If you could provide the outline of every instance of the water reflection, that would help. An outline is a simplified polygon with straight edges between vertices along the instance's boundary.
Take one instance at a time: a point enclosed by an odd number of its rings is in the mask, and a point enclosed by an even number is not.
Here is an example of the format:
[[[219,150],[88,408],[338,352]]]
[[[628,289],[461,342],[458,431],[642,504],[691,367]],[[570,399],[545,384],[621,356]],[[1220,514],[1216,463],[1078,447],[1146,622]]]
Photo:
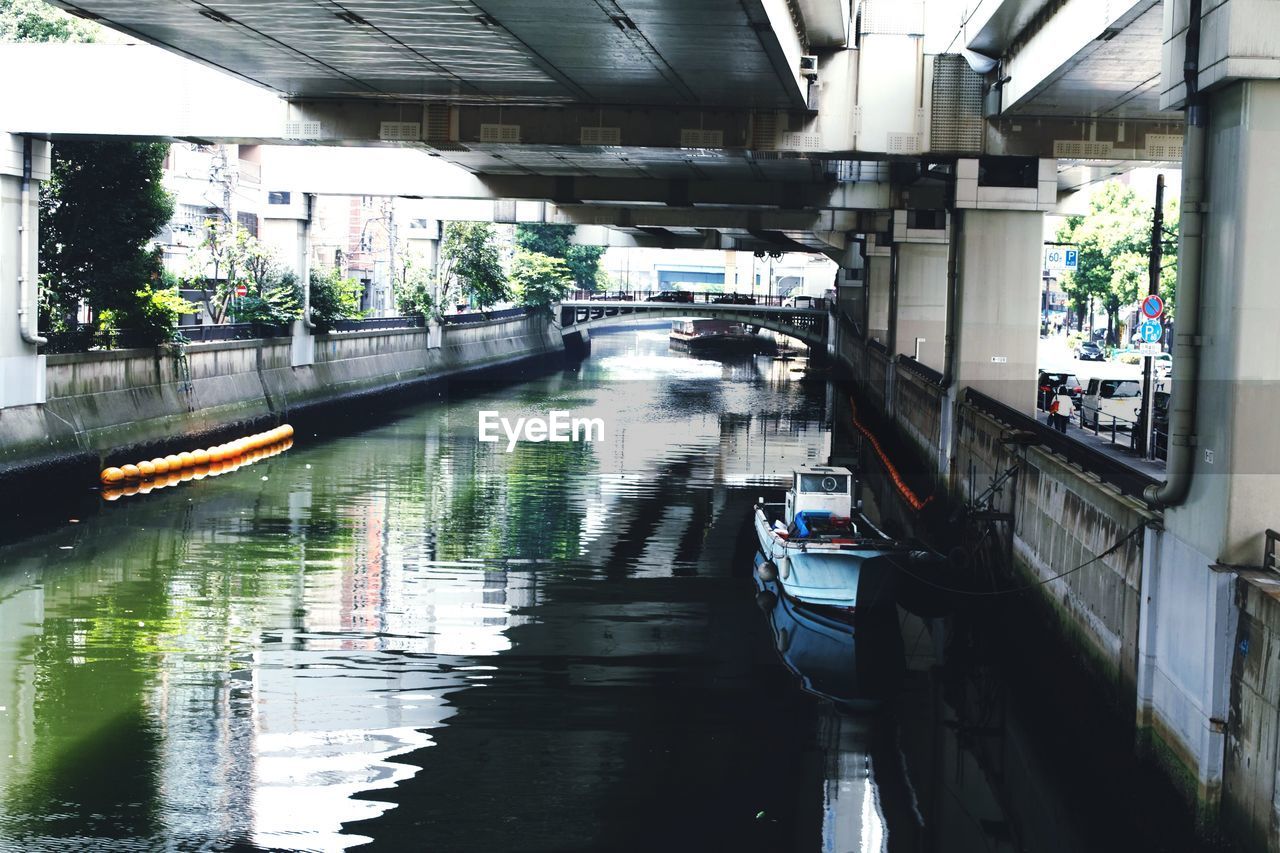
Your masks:
[[[420,777],[453,784],[433,763],[461,725],[486,726],[466,696],[500,695],[499,678],[524,677],[517,639],[523,630],[550,630],[562,647],[584,655],[595,641],[625,655],[664,654],[687,640],[686,659],[708,634],[706,604],[635,597],[626,618],[613,586],[720,575],[745,513],[730,484],[766,484],[822,450],[826,428],[824,395],[800,389],[768,359],[720,365],[669,355],[664,337],[640,333],[596,345],[600,358],[511,388],[469,387],[467,396],[407,411],[399,420],[334,441],[299,436],[292,452],[230,475],[103,506],[95,517],[0,550],[0,846],[125,848],[242,844],[275,849],[336,849],[395,835],[396,794]],[[611,429],[601,444],[522,444],[513,453],[476,440],[477,412],[486,407],[512,418],[563,407],[582,417],[603,416]],[[643,669],[625,676],[585,658],[574,665],[574,678],[629,686],[650,679]],[[555,611],[549,599],[579,595],[583,584],[609,588],[612,605]],[[470,833],[492,817],[473,812]],[[527,694],[508,704],[529,709]]]

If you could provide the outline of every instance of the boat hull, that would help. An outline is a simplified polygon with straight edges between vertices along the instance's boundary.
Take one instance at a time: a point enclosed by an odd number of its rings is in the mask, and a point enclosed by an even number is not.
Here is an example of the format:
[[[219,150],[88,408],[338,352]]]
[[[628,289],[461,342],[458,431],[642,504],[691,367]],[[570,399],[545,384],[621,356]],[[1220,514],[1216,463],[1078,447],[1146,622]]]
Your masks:
[[[765,513],[756,509],[755,530],[761,555],[776,567],[777,582],[783,594],[800,603],[845,611],[890,606],[896,603],[896,575],[892,567],[893,554],[882,549],[866,547],[832,546],[801,540],[788,541],[775,534]]]

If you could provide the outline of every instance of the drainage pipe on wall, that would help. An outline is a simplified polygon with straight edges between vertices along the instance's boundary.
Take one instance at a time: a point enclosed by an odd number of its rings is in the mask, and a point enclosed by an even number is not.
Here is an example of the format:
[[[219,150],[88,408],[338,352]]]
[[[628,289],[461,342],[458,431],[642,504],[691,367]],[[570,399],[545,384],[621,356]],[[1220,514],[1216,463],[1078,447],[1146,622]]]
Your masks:
[[[308,193],[303,196],[306,209],[306,215],[303,239],[304,243],[303,250],[304,261],[301,265],[300,274],[302,278],[303,302],[301,319],[306,329],[314,331],[317,327],[312,319],[311,304],[310,247],[309,243],[312,224],[313,210],[315,195]]]
[[[959,310],[958,248],[962,233],[963,211],[953,210],[950,214],[950,229],[947,260],[946,318],[944,340],[944,359],[942,384],[944,389],[950,389],[954,379],[955,342]]]
[[[20,200],[21,207],[19,233],[18,274],[18,320],[21,337],[24,342],[33,346],[40,346],[47,343],[47,339],[38,335],[34,329],[28,326],[28,305],[32,302],[29,290],[34,281],[30,268],[29,236],[31,229],[30,209],[31,205],[32,144],[31,137],[23,136],[21,193]]]
[[[1159,507],[1177,505],[1186,499],[1190,486],[1194,459],[1196,395],[1200,366],[1200,307],[1202,275],[1208,106],[1198,88],[1198,68],[1201,22],[1201,0],[1191,0],[1186,41],[1184,72],[1187,112],[1184,140],[1179,235],[1178,272],[1176,290],[1177,324],[1173,357],[1178,366],[1179,380],[1172,391],[1167,448],[1167,480],[1161,484],[1148,486],[1142,495],[1149,504]]]

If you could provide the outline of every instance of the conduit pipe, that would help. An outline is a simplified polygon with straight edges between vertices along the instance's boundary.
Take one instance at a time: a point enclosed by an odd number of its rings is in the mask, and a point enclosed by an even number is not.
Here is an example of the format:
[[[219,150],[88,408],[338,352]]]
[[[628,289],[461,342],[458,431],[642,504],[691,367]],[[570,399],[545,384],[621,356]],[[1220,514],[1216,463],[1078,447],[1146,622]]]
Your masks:
[[[947,259],[947,273],[946,316],[944,340],[944,358],[942,384],[944,389],[950,389],[954,379],[954,365],[956,345],[956,333],[959,310],[959,301],[960,287],[958,265],[959,242],[962,234],[963,211],[954,210],[949,214],[950,222],[950,229]]]
[[[28,291],[31,280],[30,269],[29,235],[31,228],[30,222],[32,157],[32,142],[30,137],[23,136],[22,171],[20,198],[21,209],[19,231],[18,274],[18,323],[22,340],[27,344],[38,347],[47,343],[47,339],[38,335],[35,330],[28,327],[28,306],[31,301]]]
[[[1202,275],[1208,106],[1198,88],[1198,71],[1202,0],[1190,0],[1184,67],[1187,113],[1184,140],[1179,235],[1178,272],[1176,290],[1177,328],[1174,345],[1174,357],[1180,375],[1171,396],[1166,482],[1144,488],[1143,498],[1154,507],[1174,506],[1184,501],[1190,488],[1194,460],[1196,396],[1200,367],[1200,308]]]
[[[311,307],[310,245],[309,245],[312,222],[314,200],[315,196],[309,193],[304,196],[306,212],[303,253],[304,261],[299,273],[302,278],[303,302],[301,319],[307,329],[313,331],[318,328],[312,319]]]

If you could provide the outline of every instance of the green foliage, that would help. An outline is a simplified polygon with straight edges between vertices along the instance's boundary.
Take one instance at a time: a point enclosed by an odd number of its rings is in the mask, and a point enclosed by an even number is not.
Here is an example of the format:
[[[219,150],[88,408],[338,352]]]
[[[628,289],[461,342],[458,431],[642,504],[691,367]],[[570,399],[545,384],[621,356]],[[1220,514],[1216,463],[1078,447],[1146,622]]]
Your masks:
[[[295,276],[291,273],[286,273],[261,284],[261,295],[252,294],[232,300],[229,315],[233,322],[244,323],[254,322],[279,326],[286,326],[301,315],[303,294]]]
[[[190,258],[191,269],[188,275],[189,286],[200,290],[205,308],[214,323],[222,323],[228,319],[237,288],[243,284],[253,296],[261,297],[263,287],[270,278],[273,264],[270,254],[247,230],[236,222],[208,219],[204,221],[205,235],[198,249]]]
[[[98,25],[75,17],[40,0],[0,0],[0,43],[29,42],[94,42],[101,31]]]
[[[1141,355],[1135,352],[1122,352],[1115,358],[1120,363],[1130,365],[1135,365],[1141,363],[1142,359]]]
[[[604,290],[608,288],[607,276],[602,280],[603,273],[600,267],[600,259],[604,252],[604,247],[574,245],[570,241],[576,227],[568,224],[521,224],[516,227],[516,244],[518,249],[562,259],[570,272],[574,287],[585,290]]]
[[[435,307],[433,293],[435,285],[429,273],[429,268],[425,261],[406,250],[401,252],[399,267],[395,272],[393,281],[398,309],[405,316],[430,317],[434,312]]]
[[[111,141],[65,141],[54,144],[51,177],[42,187],[40,202],[40,276],[46,292],[44,304],[50,329],[74,325],[82,301],[95,319],[105,310],[129,318],[154,316],[147,296],[138,295],[162,277],[160,253],[149,251],[147,245],[172,216],[173,202],[160,185],[166,144]]]
[[[334,269],[322,273],[312,270],[310,284],[311,293],[310,298],[312,320],[320,332],[331,331],[338,320],[363,317],[360,307],[363,288],[359,282],[352,278],[343,278],[338,270]]]
[[[128,346],[154,346],[180,340],[177,327],[180,315],[193,313],[198,310],[198,306],[181,297],[176,286],[156,288],[147,285],[135,292],[136,301],[115,313],[115,323],[125,336],[124,344]]]
[[[513,263],[512,276],[515,292],[521,304],[528,306],[546,306],[562,298],[574,282],[569,268],[565,261],[545,254],[521,250],[517,254]]]
[[[1064,274],[1062,284],[1073,308],[1082,316],[1091,297],[1107,312],[1109,328],[1117,329],[1119,310],[1135,303],[1149,290],[1148,262],[1152,222],[1152,211],[1128,186],[1116,181],[1107,181],[1090,198],[1090,209],[1088,215],[1068,217],[1056,236],[1059,241],[1076,244],[1079,250],[1077,272]],[[1161,280],[1161,291],[1172,290],[1177,249],[1167,242]],[[1166,205],[1165,229],[1176,234],[1178,218],[1176,205]]]
[[[475,304],[484,307],[509,298],[510,292],[501,265],[498,250],[494,240],[494,231],[491,223],[471,222],[448,222],[445,227],[440,253],[441,259],[440,279],[443,286],[442,301],[450,302],[455,292],[455,284]]]

